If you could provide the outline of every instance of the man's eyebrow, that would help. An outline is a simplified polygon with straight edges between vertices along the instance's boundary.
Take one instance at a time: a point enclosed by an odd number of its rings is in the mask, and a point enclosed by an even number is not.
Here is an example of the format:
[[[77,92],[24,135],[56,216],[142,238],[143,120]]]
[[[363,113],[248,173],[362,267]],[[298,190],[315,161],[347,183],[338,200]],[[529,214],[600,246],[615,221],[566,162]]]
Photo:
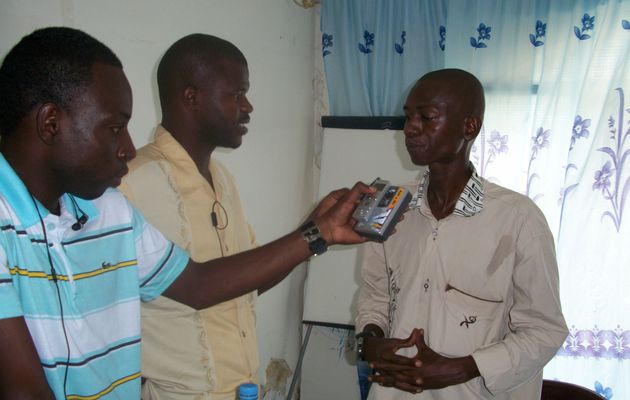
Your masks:
[[[413,109],[417,110],[425,108],[435,107],[439,107],[437,103],[425,103],[423,104],[418,104],[413,107]],[[406,104],[404,105],[403,106],[403,110],[408,110],[412,108]]]

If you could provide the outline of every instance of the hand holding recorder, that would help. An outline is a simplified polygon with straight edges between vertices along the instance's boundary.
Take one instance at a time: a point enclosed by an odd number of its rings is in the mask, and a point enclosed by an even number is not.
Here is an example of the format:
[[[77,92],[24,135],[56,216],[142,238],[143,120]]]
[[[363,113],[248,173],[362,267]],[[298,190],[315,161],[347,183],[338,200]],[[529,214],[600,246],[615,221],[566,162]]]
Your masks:
[[[360,203],[353,214],[353,217],[357,222],[354,228],[356,232],[365,237],[379,241],[385,241],[393,233],[395,225],[398,223],[412,198],[408,190],[402,187],[392,185],[389,181],[376,178],[371,185],[377,191],[373,194],[367,194],[363,196]]]

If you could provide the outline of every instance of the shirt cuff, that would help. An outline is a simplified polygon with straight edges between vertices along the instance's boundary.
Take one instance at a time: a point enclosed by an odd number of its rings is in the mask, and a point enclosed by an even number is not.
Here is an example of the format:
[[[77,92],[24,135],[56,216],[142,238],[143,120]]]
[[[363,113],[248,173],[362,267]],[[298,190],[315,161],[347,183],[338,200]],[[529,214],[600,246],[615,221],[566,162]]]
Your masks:
[[[496,343],[489,346],[481,348],[473,352],[472,356],[476,364],[487,390],[494,395],[508,390],[512,387],[514,375],[509,353],[504,344]]]
[[[364,329],[368,324],[372,324],[378,326],[384,333],[387,336],[388,331],[387,326],[385,326],[377,321],[373,320],[361,319],[363,320],[357,320],[355,324],[355,332],[358,333],[362,332]]]

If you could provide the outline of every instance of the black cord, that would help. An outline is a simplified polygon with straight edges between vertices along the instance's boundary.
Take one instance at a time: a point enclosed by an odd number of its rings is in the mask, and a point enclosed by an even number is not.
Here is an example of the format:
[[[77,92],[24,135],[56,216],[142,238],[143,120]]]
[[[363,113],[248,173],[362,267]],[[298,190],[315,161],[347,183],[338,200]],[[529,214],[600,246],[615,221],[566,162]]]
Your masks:
[[[39,218],[43,233],[49,264],[51,269],[51,273],[56,289],[57,294],[58,296],[60,311],[61,322],[65,340],[67,351],[66,367],[64,375],[63,387],[64,393],[64,398],[67,398],[67,382],[70,359],[70,346],[65,324],[62,300],[60,289],[58,285],[58,277],[52,261],[52,257],[50,252],[45,225],[35,199],[33,195],[29,193]]]
[[[80,230],[83,226],[88,221],[88,217],[86,213],[80,208],[74,196],[70,195],[69,196],[69,197],[73,205],[74,213],[76,221],[72,226],[72,230],[76,231]],[[79,213],[81,214],[79,217]]]
[[[227,227],[229,222],[228,215],[225,209],[219,201],[215,200],[212,206],[211,217],[211,221],[218,239],[221,253],[221,257],[224,257],[223,246],[219,232],[221,230],[225,230]],[[219,211],[222,211],[225,219],[225,223],[223,226],[219,226],[217,215],[215,208],[218,206]]]

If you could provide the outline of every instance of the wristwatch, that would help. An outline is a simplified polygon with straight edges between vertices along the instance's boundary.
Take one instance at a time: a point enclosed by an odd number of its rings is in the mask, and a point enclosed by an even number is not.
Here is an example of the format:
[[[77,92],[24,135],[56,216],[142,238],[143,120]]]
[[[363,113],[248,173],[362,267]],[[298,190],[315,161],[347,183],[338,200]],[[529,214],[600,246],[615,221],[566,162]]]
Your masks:
[[[364,354],[364,339],[367,337],[373,337],[373,338],[377,337],[377,336],[376,332],[372,331],[363,331],[356,335],[355,336],[355,346],[357,357],[357,359],[361,361],[365,361]]]
[[[328,245],[324,238],[321,235],[319,229],[312,220],[302,225],[300,228],[301,233],[305,241],[307,242],[309,249],[313,254],[315,256],[325,253],[327,251]]]

